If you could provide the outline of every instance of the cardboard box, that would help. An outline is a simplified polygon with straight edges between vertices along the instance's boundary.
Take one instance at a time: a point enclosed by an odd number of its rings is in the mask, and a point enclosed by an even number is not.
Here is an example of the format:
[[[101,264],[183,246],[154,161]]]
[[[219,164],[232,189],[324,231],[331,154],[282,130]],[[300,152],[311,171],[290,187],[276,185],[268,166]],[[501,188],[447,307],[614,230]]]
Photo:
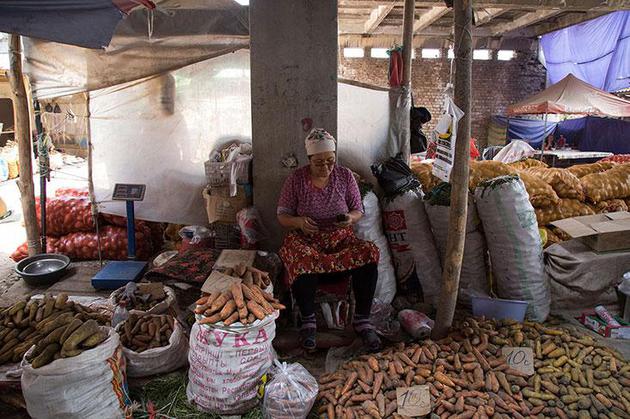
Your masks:
[[[206,205],[206,209],[209,223],[220,222],[236,224],[236,214],[241,210],[251,205],[251,194],[246,186],[238,185],[237,194],[233,197],[230,196],[229,186],[213,188],[207,188],[203,190],[203,195]]]
[[[619,339],[630,339],[630,326],[626,323],[618,316],[613,316],[622,326],[611,326],[607,324],[594,312],[584,312],[576,319],[588,328],[605,337]]]
[[[555,221],[550,224],[561,229],[573,238],[579,238],[586,244],[594,250],[598,252],[602,252],[624,250],[630,249],[630,211],[618,212],[576,217]]]

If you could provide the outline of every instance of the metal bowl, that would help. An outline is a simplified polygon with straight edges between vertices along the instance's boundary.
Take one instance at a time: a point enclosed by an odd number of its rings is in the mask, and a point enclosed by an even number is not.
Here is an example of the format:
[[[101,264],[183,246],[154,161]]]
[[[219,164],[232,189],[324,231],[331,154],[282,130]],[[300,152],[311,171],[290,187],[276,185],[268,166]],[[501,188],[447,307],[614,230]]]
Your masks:
[[[70,264],[70,260],[66,255],[46,253],[29,257],[22,260],[16,265],[15,269],[16,273],[22,277],[27,284],[34,286],[41,286],[50,285],[59,280],[65,273]]]

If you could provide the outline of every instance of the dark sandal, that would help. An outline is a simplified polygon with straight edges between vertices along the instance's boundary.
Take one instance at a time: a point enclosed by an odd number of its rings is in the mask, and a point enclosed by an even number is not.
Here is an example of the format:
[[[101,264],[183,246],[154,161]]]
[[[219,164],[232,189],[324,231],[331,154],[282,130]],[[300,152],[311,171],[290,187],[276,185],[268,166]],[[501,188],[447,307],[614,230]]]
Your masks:
[[[369,352],[379,352],[382,348],[382,344],[381,340],[377,334],[374,329],[365,329],[360,332],[356,332],[361,338],[364,344]]]
[[[311,352],[317,350],[316,339],[316,328],[308,327],[310,328],[302,328],[299,333],[299,338],[300,344],[304,350]]]

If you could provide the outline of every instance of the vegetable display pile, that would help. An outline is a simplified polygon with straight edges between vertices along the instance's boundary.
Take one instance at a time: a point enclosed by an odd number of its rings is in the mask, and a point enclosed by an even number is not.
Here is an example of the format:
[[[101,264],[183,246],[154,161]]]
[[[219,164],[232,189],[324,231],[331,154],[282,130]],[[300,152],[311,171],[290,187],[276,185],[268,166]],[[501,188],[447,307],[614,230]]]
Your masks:
[[[132,295],[128,296],[123,292],[116,295],[115,300],[116,306],[122,302],[126,303],[127,310],[131,310],[148,311],[166,299],[166,295],[163,291],[160,296],[150,292],[143,292],[144,288],[141,286],[144,284],[138,284]]]
[[[600,160],[600,162],[607,162],[626,163],[630,163],[630,154],[617,154],[619,155],[614,155],[609,157],[603,158],[605,159]]]
[[[235,282],[226,292],[218,292],[203,296],[196,302],[197,306],[194,313],[201,316],[199,324],[213,324],[221,322],[226,326],[239,322],[244,325],[253,323],[257,320],[262,320],[267,316],[272,314],[277,310],[281,310],[287,308],[270,294],[261,289],[258,285],[248,285],[244,283]]]
[[[168,315],[138,315],[131,312],[129,318],[123,322],[118,330],[121,336],[121,343],[127,348],[139,353],[143,352],[149,349],[167,346],[170,338],[174,330],[174,320],[172,316]]]
[[[268,288],[271,283],[271,280],[269,274],[253,267],[243,265],[239,264],[233,268],[227,268],[223,270],[223,274],[231,276],[241,278],[243,283],[248,286],[256,285],[262,289]]]
[[[31,358],[33,367],[37,368],[47,364],[58,358],[76,356],[85,350],[96,346],[106,339],[107,333],[102,330],[99,325],[104,325],[109,322],[109,318],[77,303],[68,300],[68,296],[62,293],[54,297],[48,295],[40,300],[31,299],[18,302],[3,311],[0,316],[0,364],[19,361],[32,346],[36,345]]]
[[[522,323],[468,318],[459,322],[448,337],[436,342],[427,340],[420,344],[402,344],[378,354],[361,356],[342,365],[336,372],[320,376],[319,414],[326,418],[374,418],[397,417],[397,405],[396,388],[427,384],[431,395],[432,417],[448,418],[520,418],[537,416],[567,418],[630,418],[630,364],[624,361],[621,355],[588,337],[566,329],[547,327],[539,323]],[[523,346],[533,348],[535,373],[532,377],[509,367],[500,349],[506,346]]]

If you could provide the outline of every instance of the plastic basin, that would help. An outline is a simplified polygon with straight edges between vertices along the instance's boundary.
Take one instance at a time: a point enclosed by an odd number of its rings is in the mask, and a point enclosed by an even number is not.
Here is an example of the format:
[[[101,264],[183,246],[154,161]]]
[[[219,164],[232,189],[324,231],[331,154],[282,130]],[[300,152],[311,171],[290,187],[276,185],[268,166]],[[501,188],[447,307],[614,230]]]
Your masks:
[[[493,318],[498,320],[511,319],[520,322],[524,321],[526,310],[528,305],[527,301],[501,299],[497,298],[483,297],[476,297],[472,296],[472,311],[474,316],[479,317],[483,316],[489,318]]]

